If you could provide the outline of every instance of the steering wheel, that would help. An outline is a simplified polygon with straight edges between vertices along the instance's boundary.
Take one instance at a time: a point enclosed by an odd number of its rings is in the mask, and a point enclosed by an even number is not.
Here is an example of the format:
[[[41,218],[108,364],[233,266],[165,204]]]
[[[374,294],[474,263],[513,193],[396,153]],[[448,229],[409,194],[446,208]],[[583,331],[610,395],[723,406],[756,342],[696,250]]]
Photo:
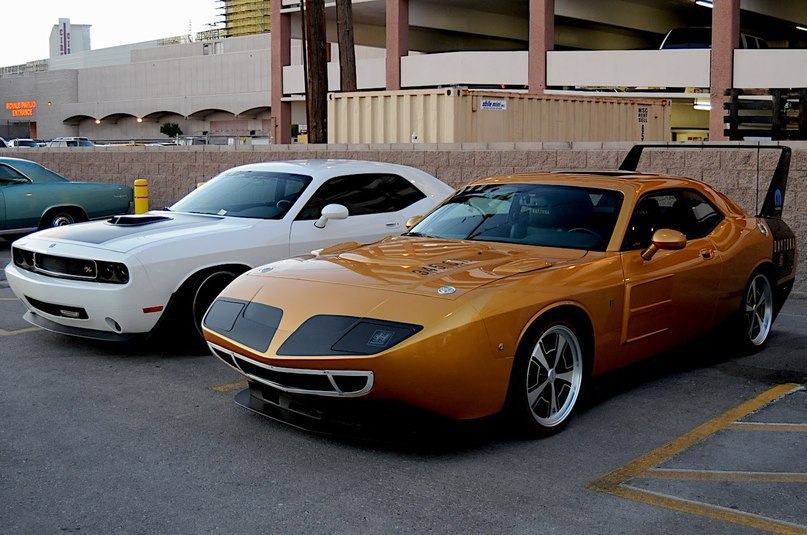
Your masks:
[[[292,202],[286,199],[279,199],[275,204],[275,206],[279,209],[283,210],[290,206]]]

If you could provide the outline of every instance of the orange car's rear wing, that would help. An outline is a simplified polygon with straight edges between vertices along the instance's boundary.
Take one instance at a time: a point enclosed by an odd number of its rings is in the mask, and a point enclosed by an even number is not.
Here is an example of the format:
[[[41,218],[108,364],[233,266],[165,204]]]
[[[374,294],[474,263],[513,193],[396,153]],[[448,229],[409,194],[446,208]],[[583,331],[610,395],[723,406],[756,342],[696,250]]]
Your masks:
[[[761,208],[757,216],[767,218],[781,218],[791,158],[791,151],[790,147],[778,145],[748,144],[706,144],[702,145],[666,144],[641,144],[633,146],[619,167],[620,170],[629,171],[636,171],[644,149],[685,150],[723,149],[774,150],[780,151],[779,158]]]

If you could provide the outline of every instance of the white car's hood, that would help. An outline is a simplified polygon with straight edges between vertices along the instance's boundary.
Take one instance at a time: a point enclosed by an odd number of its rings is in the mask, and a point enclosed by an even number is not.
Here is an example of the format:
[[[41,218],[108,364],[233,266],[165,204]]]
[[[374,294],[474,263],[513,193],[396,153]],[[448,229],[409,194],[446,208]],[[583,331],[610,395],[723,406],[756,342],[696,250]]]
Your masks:
[[[97,221],[53,228],[32,234],[27,238],[62,243],[69,243],[124,253],[156,243],[166,244],[174,243],[178,240],[197,240],[203,234],[208,240],[213,234],[241,230],[252,227],[261,220],[170,212],[150,212],[142,215],[117,216],[105,221]]]

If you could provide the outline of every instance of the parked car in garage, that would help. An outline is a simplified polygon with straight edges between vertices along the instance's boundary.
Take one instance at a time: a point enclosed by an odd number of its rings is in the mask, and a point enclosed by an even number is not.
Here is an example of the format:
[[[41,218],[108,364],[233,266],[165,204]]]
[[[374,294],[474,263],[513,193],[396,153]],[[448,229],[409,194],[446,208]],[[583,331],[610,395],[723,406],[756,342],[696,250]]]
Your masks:
[[[781,218],[791,148],[768,146],[782,153],[759,216],[749,215],[727,197],[700,180],[634,171],[642,151],[630,151],[620,170],[536,173],[480,179],[462,188],[404,234],[369,245],[342,243],[307,257],[292,258],[256,268],[240,276],[217,297],[204,318],[203,327],[212,352],[247,379],[249,386],[235,400],[251,410],[295,424],[325,430],[336,422],[349,422],[370,407],[406,406],[456,420],[480,418],[503,412],[515,427],[533,435],[551,434],[566,426],[590,378],[671,349],[705,335],[727,321],[730,342],[754,351],[766,344],[774,319],[793,286],[797,260],[795,236]]]
[[[411,167],[383,163],[345,160],[315,160],[250,164],[225,171],[167,209],[39,232],[13,243],[12,261],[5,270],[11,288],[29,309],[24,318],[35,325],[59,333],[106,340],[124,340],[154,332],[161,319],[171,323],[172,332],[204,348],[200,324],[203,315],[220,290],[240,274],[255,266],[347,240],[365,243],[405,231],[408,218],[425,213],[454,190],[431,175]]]
[[[39,147],[38,143],[34,140],[29,138],[16,138],[11,141],[10,146],[16,148],[37,148]]]
[[[40,229],[107,217],[111,215],[127,213],[130,209],[133,199],[132,188],[124,185],[87,182],[73,182],[61,175],[33,161],[18,158],[0,157],[0,236],[17,236]]]
[[[55,148],[74,147],[93,147],[97,145],[94,142],[85,137],[56,137],[47,146]]]
[[[675,28],[669,31],[666,35],[660,46],[660,50],[693,49],[706,49],[711,48],[712,34],[712,27],[686,27],[684,28]],[[744,49],[768,49],[768,44],[764,39],[747,33],[741,32],[739,38],[739,48]]]

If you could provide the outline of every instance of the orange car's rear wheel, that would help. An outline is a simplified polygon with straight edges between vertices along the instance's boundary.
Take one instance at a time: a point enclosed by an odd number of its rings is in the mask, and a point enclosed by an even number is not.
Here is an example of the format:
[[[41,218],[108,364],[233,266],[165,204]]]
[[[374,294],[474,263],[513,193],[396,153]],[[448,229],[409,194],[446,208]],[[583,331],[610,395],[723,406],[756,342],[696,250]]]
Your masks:
[[[768,339],[773,321],[774,313],[773,293],[769,279],[764,273],[756,272],[747,283],[744,294],[741,312],[741,341],[747,349],[758,349],[763,347]]]
[[[539,326],[530,342],[524,345],[515,360],[511,380],[508,403],[510,414],[518,428],[535,435],[545,435],[557,432],[565,426],[574,410],[582,388],[585,369],[585,359],[578,328],[572,323],[562,320],[554,320]]]

